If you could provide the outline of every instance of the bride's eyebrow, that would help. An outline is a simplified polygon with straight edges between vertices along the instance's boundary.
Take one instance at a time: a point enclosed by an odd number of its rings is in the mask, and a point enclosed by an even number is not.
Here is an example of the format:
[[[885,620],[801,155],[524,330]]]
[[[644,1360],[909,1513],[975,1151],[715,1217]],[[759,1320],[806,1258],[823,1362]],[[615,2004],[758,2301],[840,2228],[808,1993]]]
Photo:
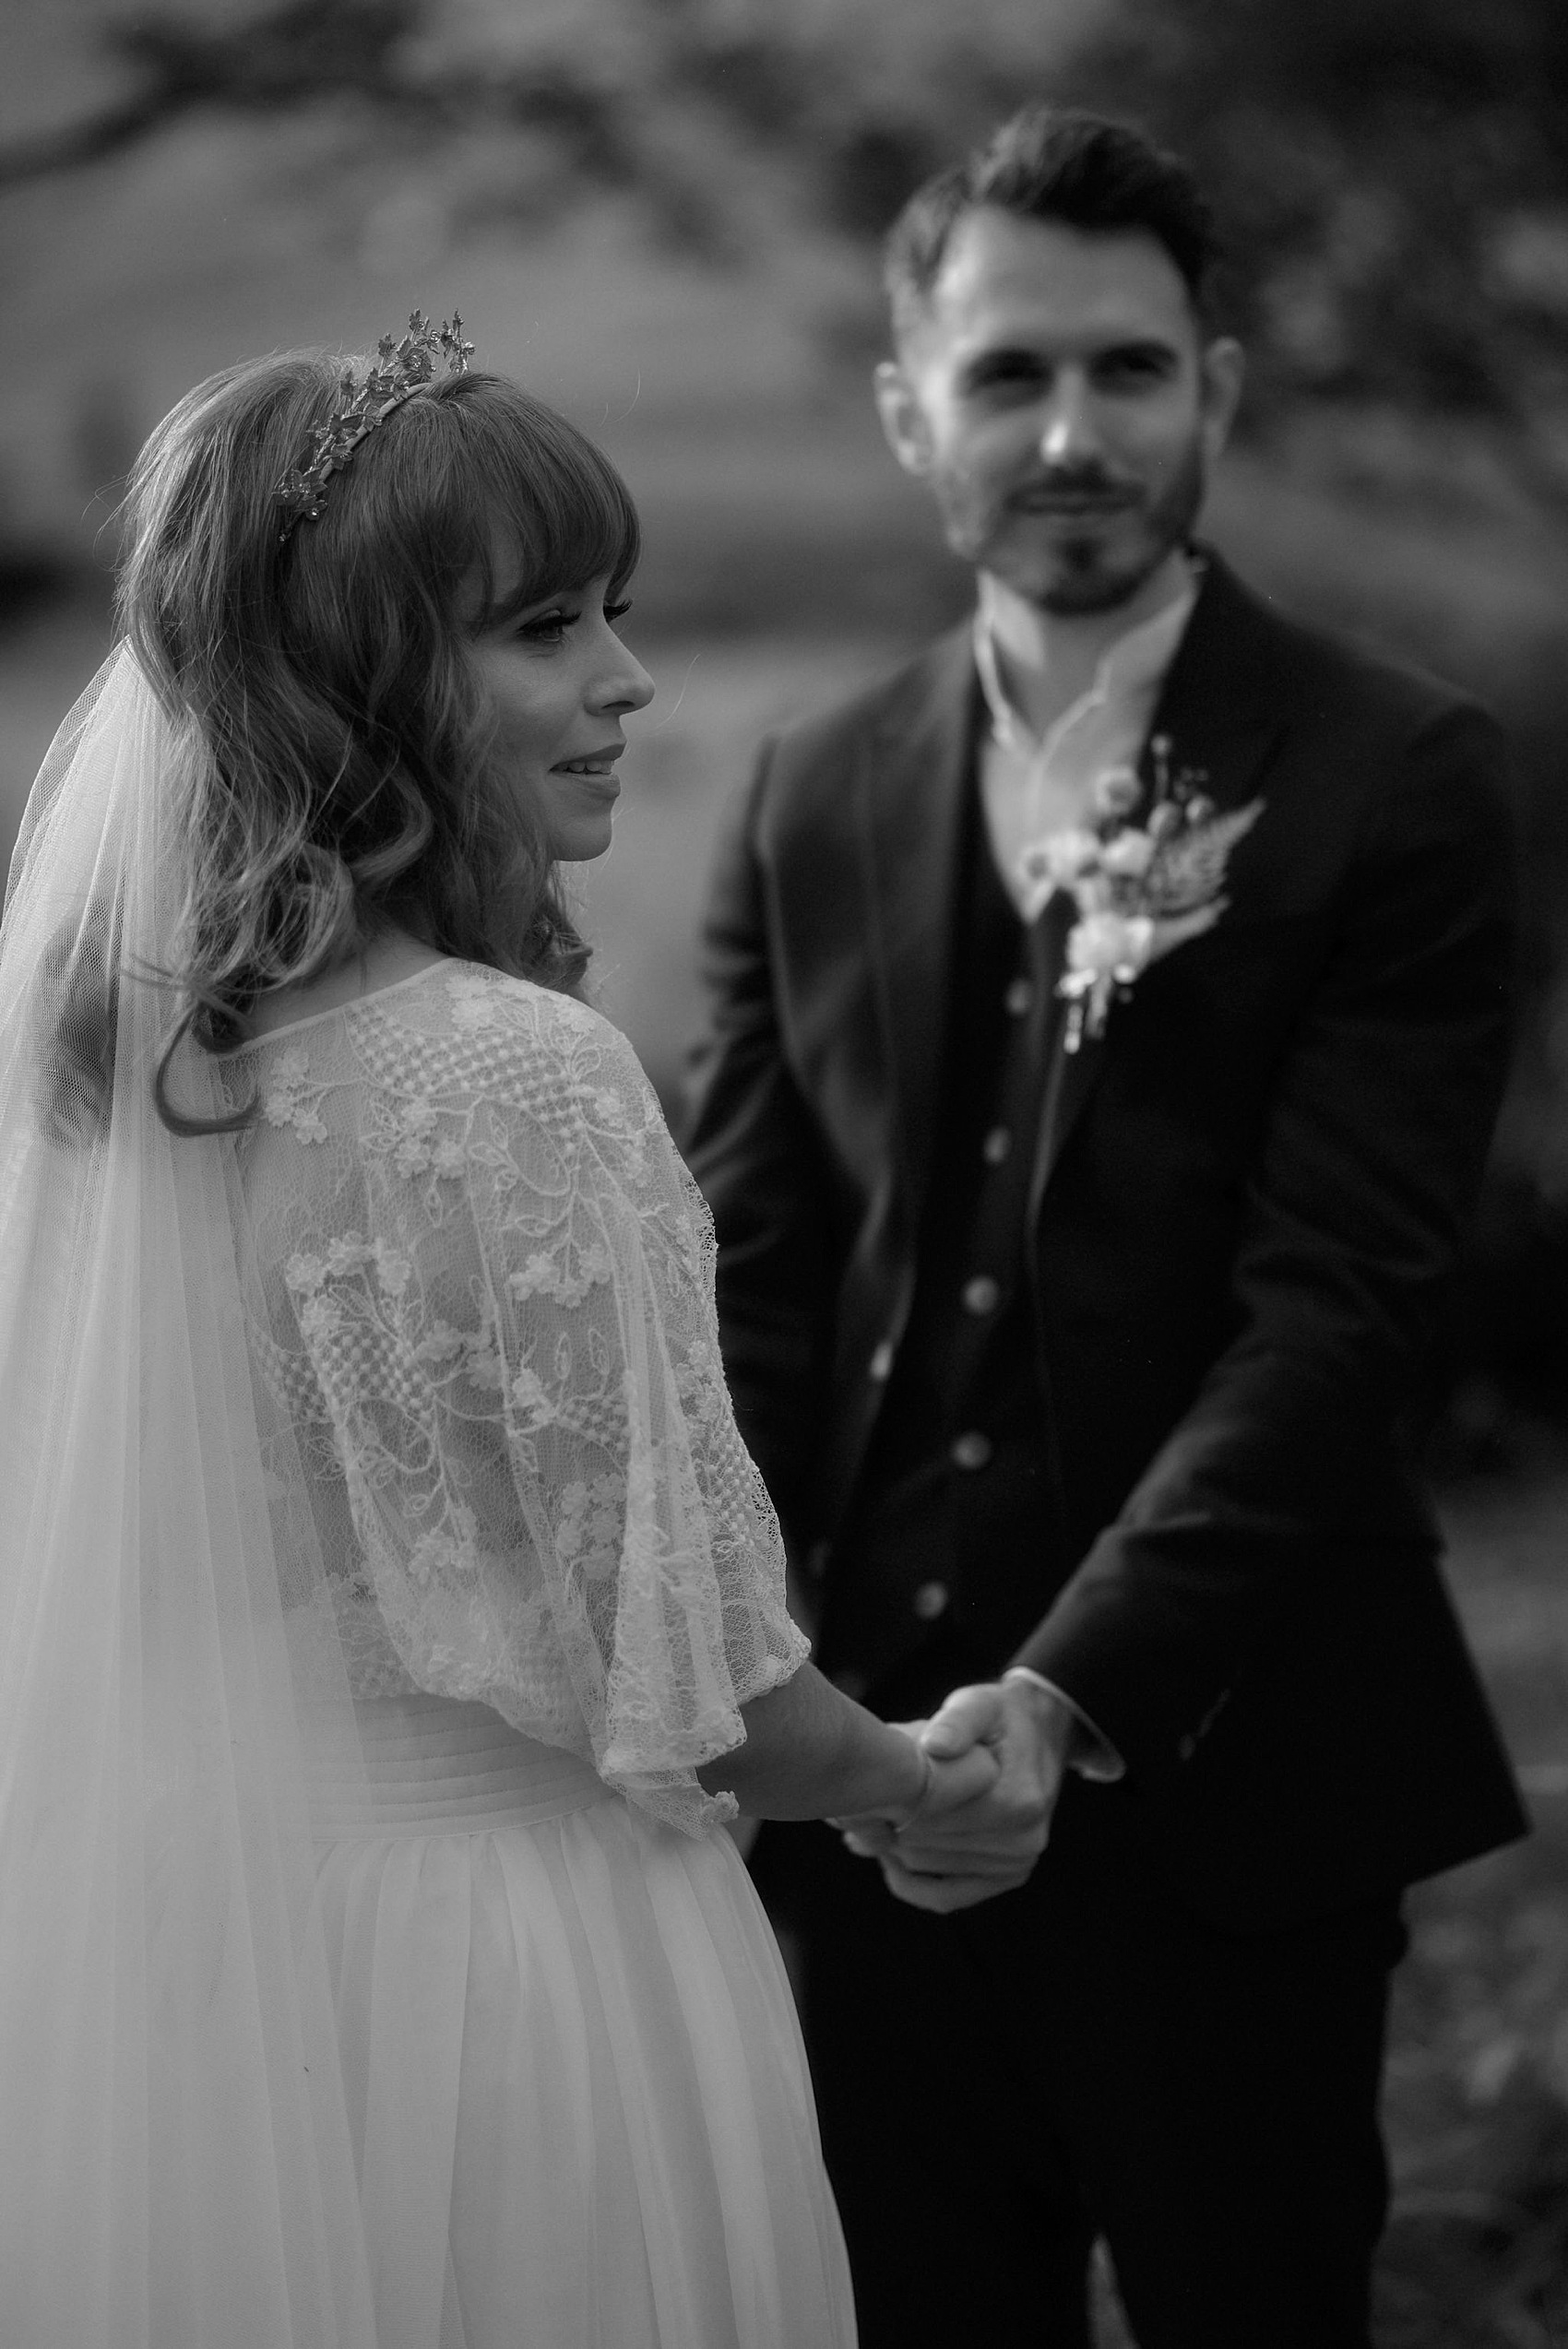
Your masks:
[[[522,596],[515,587],[505,591],[493,592],[481,625],[486,630],[508,630],[580,598],[583,591],[576,588],[556,587]]]

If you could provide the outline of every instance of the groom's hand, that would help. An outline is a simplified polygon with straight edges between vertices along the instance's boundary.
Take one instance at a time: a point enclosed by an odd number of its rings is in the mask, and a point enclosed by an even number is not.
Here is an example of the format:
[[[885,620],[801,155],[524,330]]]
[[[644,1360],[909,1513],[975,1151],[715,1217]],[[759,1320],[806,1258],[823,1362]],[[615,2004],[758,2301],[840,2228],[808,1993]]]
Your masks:
[[[920,1735],[932,1759],[949,1761],[984,1746],[996,1759],[993,1783],[967,1800],[945,1804],[933,1800],[902,1833],[851,1838],[851,1848],[875,1851],[890,1891],[909,1904],[944,1914],[975,1904],[1024,1883],[1044,1849],[1075,1719],[1069,1706],[1029,1677],[955,1690]]]
[[[932,1751],[926,1785],[913,1812],[901,1818],[878,1811],[831,1817],[827,1823],[838,1829],[849,1848],[861,1856],[876,1857],[892,1846],[897,1837],[919,1821],[964,1806],[993,1785],[1001,1769],[996,1755],[983,1740],[970,1738],[949,1750]],[[912,1743],[923,1747],[929,1724],[925,1720],[888,1724]]]

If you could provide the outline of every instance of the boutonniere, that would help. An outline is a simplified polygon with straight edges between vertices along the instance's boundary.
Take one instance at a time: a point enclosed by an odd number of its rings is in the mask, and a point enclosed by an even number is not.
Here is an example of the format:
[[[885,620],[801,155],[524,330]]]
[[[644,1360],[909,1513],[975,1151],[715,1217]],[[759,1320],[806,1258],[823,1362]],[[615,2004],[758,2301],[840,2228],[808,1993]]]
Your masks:
[[[1230,813],[1219,813],[1203,787],[1208,780],[1204,769],[1172,767],[1170,739],[1161,735],[1152,741],[1153,789],[1149,812],[1134,824],[1133,817],[1145,793],[1132,767],[1108,769],[1093,785],[1093,823],[1048,834],[1022,850],[1017,868],[1025,886],[1025,919],[1032,921],[1059,888],[1071,895],[1079,915],[1066,940],[1066,967],[1057,991],[1070,1004],[1063,1045],[1069,1052],[1103,1033],[1111,1002],[1129,993],[1140,973],[1155,961],[1216,925],[1227,907],[1223,890],[1229,853],[1263,813],[1261,799]]]

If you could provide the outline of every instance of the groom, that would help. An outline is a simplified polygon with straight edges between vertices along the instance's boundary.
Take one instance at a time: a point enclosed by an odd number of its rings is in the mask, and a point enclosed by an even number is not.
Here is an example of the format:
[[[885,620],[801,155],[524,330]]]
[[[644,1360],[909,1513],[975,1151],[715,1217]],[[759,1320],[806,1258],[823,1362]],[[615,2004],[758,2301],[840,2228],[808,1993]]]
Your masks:
[[[1438,1573],[1433,1522],[1410,1466],[1435,1307],[1479,1173],[1505,1062],[1510,900],[1496,728],[1459,694],[1289,623],[1192,536],[1240,391],[1240,352],[1208,323],[1209,221],[1186,169],[1119,125],[1033,109],[910,200],[889,248],[896,354],[877,378],[886,434],[978,578],[975,619],[859,700],[767,745],[720,859],[706,935],[713,1029],[692,1154],[718,1220],[725,1357],[738,1410],[813,1595],[823,1668],[888,1717],[942,1716],[936,1735],[992,1741],[1004,1767],[985,1802],[905,1833],[766,1827],[757,1870],[802,1951],[804,2019],[868,2348],[1085,2343],[1087,2255],[1103,2234],[1141,2349],[1366,2349],[1369,2266],[1387,2200],[1376,2112],[1388,1975],[1401,1952],[1400,1888],[1520,1833],[1518,1799]]]

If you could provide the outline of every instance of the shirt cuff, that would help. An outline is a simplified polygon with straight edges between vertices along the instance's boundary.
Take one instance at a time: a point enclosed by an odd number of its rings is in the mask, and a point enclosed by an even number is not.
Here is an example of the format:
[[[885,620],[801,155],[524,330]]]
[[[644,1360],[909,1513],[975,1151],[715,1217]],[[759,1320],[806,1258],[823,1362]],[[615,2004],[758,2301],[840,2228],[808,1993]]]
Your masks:
[[[1072,1714],[1073,1726],[1065,1756],[1066,1765],[1083,1777],[1098,1783],[1112,1783],[1125,1776],[1126,1764],[1117,1749],[1063,1690],[1031,1667],[1015,1665],[1003,1675],[1003,1682],[1023,1679],[1048,1692]]]

